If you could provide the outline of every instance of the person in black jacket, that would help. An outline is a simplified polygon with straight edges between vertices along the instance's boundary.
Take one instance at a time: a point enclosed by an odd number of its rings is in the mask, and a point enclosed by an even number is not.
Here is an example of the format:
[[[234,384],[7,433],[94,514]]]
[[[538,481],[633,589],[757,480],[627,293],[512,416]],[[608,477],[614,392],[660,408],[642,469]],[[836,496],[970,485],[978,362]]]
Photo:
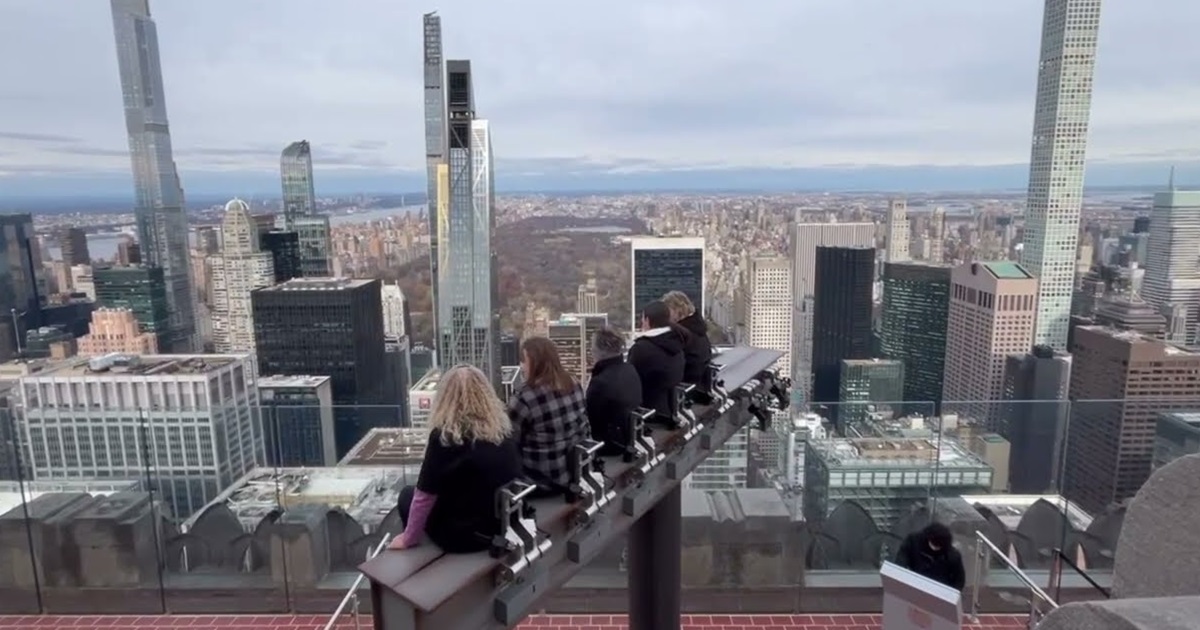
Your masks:
[[[919,531],[908,535],[902,543],[896,556],[896,564],[928,578],[961,591],[965,585],[965,570],[961,553],[953,547],[953,535],[949,528],[943,524],[934,522]]]
[[[629,350],[628,360],[640,377],[642,388],[642,406],[654,410],[657,421],[673,425],[675,421],[676,404],[675,389],[683,380],[685,366],[684,345],[684,332],[677,326],[672,325],[668,306],[663,301],[652,301],[643,308],[641,325],[642,331]]]
[[[592,350],[595,361],[586,394],[587,413],[593,439],[604,442],[601,454],[614,455],[622,453],[630,438],[627,434],[628,419],[632,413],[642,402],[642,386],[637,370],[624,359],[624,340],[621,334],[609,328],[601,328],[593,335]]]
[[[709,371],[713,355],[712,345],[708,335],[708,327],[702,315],[696,312],[694,305],[688,296],[681,291],[670,291],[661,298],[670,311],[671,321],[686,331],[684,352],[685,356],[684,383],[697,385],[703,395],[711,391],[711,375]]]

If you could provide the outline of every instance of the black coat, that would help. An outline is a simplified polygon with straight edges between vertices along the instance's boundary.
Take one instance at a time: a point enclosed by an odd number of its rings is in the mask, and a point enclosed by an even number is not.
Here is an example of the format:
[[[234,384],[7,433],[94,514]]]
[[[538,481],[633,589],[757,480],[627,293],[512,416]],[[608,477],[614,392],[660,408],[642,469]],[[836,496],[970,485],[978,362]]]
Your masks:
[[[685,366],[684,345],[684,332],[675,327],[665,327],[650,330],[638,337],[628,351],[628,361],[635,369],[640,378],[642,390],[641,406],[655,410],[657,419],[673,423],[676,409],[675,389],[683,380]]]
[[[687,332],[684,346],[685,364],[684,373],[682,382],[697,385],[705,392],[711,391],[711,377],[709,370],[713,355],[712,346],[707,334],[707,323],[699,313],[694,313],[678,321],[678,325]]]
[[[642,385],[637,371],[620,356],[598,360],[592,368],[592,375],[587,387],[586,398],[587,413],[591,428],[592,438],[605,443],[603,454],[615,454],[623,452],[624,446],[630,442],[626,432],[630,415],[642,402]]]
[[[962,556],[953,546],[948,546],[937,551],[931,550],[922,530],[906,536],[897,553],[896,564],[928,578],[961,591],[965,585],[965,571]]]

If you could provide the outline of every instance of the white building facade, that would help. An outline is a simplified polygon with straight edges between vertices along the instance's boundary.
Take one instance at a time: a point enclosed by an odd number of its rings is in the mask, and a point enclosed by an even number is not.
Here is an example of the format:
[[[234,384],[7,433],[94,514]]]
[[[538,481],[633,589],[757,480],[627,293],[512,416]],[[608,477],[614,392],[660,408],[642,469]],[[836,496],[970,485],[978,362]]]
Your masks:
[[[209,258],[212,276],[212,335],[216,352],[221,353],[253,352],[255,348],[253,314],[251,292],[255,289],[272,286],[274,282],[274,268],[271,252],[260,251],[258,230],[247,204],[238,198],[227,203],[221,228],[222,240],[222,253]]]

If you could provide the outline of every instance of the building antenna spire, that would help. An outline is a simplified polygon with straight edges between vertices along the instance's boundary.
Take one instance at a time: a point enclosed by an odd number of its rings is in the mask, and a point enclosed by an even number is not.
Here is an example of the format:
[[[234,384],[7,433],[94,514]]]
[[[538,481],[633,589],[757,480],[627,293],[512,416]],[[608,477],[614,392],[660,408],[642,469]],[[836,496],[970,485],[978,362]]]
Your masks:
[[[1175,167],[1173,164],[1170,169],[1168,184],[1168,191],[1176,191],[1175,180]]]

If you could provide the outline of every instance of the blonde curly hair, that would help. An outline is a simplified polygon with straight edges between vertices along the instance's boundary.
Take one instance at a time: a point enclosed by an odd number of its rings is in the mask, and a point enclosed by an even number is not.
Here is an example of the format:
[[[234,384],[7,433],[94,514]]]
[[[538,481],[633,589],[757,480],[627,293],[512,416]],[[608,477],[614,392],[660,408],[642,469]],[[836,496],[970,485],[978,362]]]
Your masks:
[[[676,322],[689,316],[695,312],[695,306],[687,295],[683,291],[673,290],[663,295],[661,299],[667,306],[670,313],[672,322]]]
[[[469,365],[458,365],[446,371],[439,381],[432,407],[429,423],[431,428],[440,430],[441,442],[445,445],[457,445],[469,441],[481,441],[499,444],[512,434],[513,430],[510,418],[486,375],[477,368]]]

